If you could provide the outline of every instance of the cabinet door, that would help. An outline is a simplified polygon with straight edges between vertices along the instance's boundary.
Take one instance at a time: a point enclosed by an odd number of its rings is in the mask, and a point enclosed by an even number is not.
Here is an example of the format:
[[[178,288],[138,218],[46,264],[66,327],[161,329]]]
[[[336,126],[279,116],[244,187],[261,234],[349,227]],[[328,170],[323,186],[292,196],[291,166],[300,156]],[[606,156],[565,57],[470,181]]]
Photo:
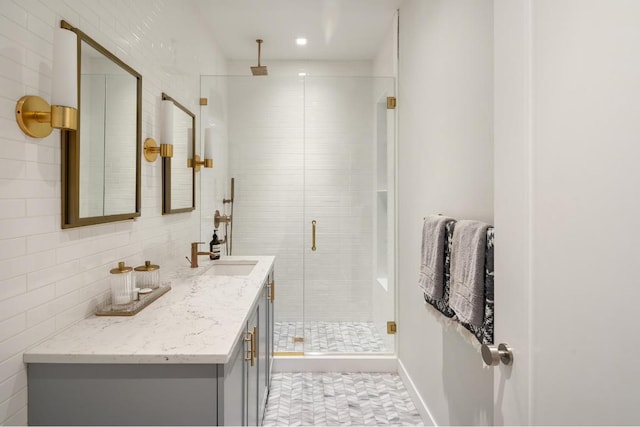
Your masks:
[[[268,278],[268,285],[271,287],[268,294],[269,298],[267,305],[267,360],[267,388],[270,389],[271,383],[272,368],[274,347],[274,309],[275,289],[274,274],[272,270]]]
[[[219,398],[223,411],[219,420],[220,425],[233,426],[245,425],[244,419],[245,413],[245,398],[244,389],[245,383],[244,364],[245,348],[244,337],[241,338],[236,345],[231,358],[229,362],[222,367],[223,371],[224,385],[224,389]]]
[[[268,376],[267,361],[268,344],[267,340],[268,334],[267,315],[268,309],[267,309],[269,294],[268,288],[269,282],[267,279],[263,285],[262,291],[260,297],[258,309],[259,318],[258,319],[258,350],[257,354],[258,372],[259,377],[258,386],[259,420],[261,421],[263,416],[266,403],[267,393],[267,374]]]
[[[250,357],[251,361],[245,361],[246,381],[246,406],[245,410],[246,416],[246,425],[255,426],[259,424],[258,411],[259,402],[258,399],[258,383],[259,379],[258,368],[258,364],[254,357]],[[251,315],[247,323],[247,334],[253,334],[254,343],[257,353],[257,337],[259,317],[259,306]],[[251,344],[247,342],[247,350],[251,351],[249,348]]]

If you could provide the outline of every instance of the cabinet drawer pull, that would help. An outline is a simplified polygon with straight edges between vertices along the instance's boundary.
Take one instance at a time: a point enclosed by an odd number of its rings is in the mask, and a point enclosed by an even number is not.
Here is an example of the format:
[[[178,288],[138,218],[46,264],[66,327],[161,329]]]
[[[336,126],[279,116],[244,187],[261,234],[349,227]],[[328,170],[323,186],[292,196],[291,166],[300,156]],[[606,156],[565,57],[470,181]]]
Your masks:
[[[244,342],[249,344],[249,349],[245,351],[244,361],[247,362],[251,362],[252,367],[253,366],[253,362],[252,358],[253,354],[252,352],[253,332],[247,332],[244,338]]]
[[[257,338],[257,326],[254,326],[251,336],[251,366],[254,366],[254,361],[256,357]]]
[[[275,298],[275,280],[272,280],[270,284],[270,295],[269,295],[271,303],[273,303]]]

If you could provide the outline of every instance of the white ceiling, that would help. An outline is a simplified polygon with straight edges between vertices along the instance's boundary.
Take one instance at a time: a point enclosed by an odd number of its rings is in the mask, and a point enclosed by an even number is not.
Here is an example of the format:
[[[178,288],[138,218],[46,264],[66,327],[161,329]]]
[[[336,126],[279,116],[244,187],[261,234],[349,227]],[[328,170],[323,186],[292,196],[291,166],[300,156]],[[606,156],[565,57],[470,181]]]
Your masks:
[[[391,27],[394,14],[402,0],[193,0],[197,10],[227,58],[231,60],[257,60],[257,38],[263,38],[262,57],[265,64],[270,60],[373,60],[381,42]],[[306,37],[309,43],[302,48],[294,43],[297,37]]]

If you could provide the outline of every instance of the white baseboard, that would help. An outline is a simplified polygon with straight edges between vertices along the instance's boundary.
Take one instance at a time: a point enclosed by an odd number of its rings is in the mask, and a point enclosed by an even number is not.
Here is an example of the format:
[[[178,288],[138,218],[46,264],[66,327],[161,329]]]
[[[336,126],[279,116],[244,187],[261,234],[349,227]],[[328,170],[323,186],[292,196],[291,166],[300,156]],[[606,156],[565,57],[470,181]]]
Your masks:
[[[422,398],[415,385],[405,368],[401,360],[397,359],[398,373],[415,405],[422,418],[426,425],[431,426],[437,426],[435,421],[425,402]]]
[[[341,356],[337,355],[325,356],[303,355],[305,356],[278,356],[274,357],[273,372],[383,372],[396,373],[398,365],[396,355],[382,356]]]

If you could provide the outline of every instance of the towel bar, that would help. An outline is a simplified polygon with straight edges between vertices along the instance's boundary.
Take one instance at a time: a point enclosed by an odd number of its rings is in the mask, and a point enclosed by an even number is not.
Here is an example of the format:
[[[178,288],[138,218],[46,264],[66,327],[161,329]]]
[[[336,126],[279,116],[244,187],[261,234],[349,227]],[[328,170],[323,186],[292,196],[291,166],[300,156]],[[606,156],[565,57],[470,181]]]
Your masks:
[[[439,216],[443,216],[443,214],[441,213],[436,214]],[[423,221],[426,220],[427,217],[423,217]]]

